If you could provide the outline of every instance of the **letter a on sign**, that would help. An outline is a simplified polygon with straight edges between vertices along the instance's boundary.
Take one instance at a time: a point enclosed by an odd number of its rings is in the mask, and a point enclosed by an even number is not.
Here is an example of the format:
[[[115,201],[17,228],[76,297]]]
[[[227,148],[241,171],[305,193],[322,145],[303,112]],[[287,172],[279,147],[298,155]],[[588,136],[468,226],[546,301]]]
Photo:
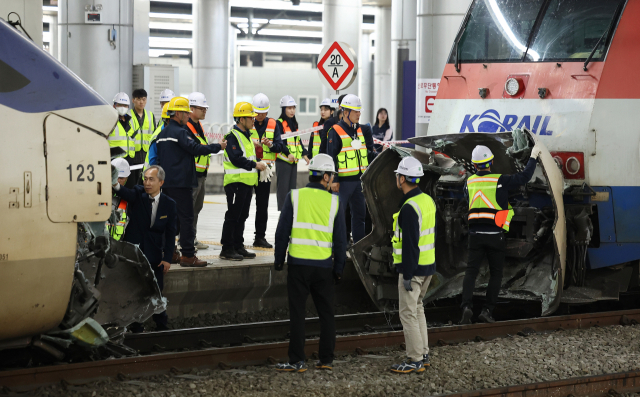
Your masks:
[[[333,90],[339,91],[348,87],[355,81],[357,74],[357,58],[354,51],[347,43],[341,42],[333,42],[332,44],[325,46],[319,56],[319,61],[317,65],[318,72],[321,79],[325,84]]]

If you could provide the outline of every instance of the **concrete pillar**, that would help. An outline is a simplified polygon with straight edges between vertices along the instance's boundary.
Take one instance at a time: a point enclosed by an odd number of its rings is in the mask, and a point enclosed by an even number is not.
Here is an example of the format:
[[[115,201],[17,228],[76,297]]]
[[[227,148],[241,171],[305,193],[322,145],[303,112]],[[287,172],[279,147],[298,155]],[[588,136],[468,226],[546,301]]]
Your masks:
[[[233,109],[235,105],[236,101],[237,93],[237,81],[239,60],[238,56],[237,45],[237,36],[238,32],[236,28],[232,26],[229,26],[229,44],[230,80],[230,87],[229,91],[230,95],[228,109],[229,114],[232,115]]]
[[[392,104],[391,99],[391,57],[390,53],[391,49],[391,7],[379,7],[375,19],[375,64],[374,71],[375,75],[374,82],[374,103],[371,117],[375,117],[375,112],[380,108],[390,109]]]
[[[107,102],[111,102],[115,94],[121,90],[131,95],[132,89],[133,49],[133,0],[115,0],[102,2],[101,19],[100,23],[85,23],[85,12],[86,0],[60,0],[58,20],[60,36],[60,61],[66,65],[88,84],[94,88]],[[112,44],[108,39],[108,31],[115,28],[118,33]]]
[[[230,9],[229,0],[194,0],[193,5],[193,90],[201,92],[206,96],[209,107],[207,114],[207,123],[229,123],[232,119],[229,111],[230,91],[230,62],[229,55]]]
[[[448,57],[454,40],[470,4],[470,0],[449,0],[445,2],[434,0],[418,0],[417,27],[416,79],[441,78]],[[416,123],[416,136],[426,136],[429,124],[425,123]]]
[[[362,32],[362,0],[323,0],[323,47],[335,41],[340,41],[348,43],[354,50],[356,56],[360,56],[360,44]],[[358,84],[357,79],[350,87],[340,92],[340,94],[352,93],[358,95]],[[323,99],[336,93],[327,87],[323,83]]]
[[[360,119],[360,123],[364,124],[369,123],[373,124],[372,115],[375,116],[375,110],[372,110],[373,102],[373,92],[372,65],[370,52],[371,42],[371,33],[362,33],[362,36],[360,44],[359,67],[358,75],[359,92],[363,106]]]
[[[133,64],[136,65],[149,63],[149,23],[150,2],[147,0],[134,0],[133,36]]]
[[[43,15],[42,0],[0,0],[0,17],[6,20],[9,13],[14,12],[19,15],[22,25],[29,35],[33,40],[35,44],[42,48],[43,44],[43,28],[42,30]],[[15,15],[11,15],[8,20],[14,22],[19,19]]]
[[[394,132],[396,139],[401,139],[402,122],[401,118],[402,114],[402,67],[404,60],[416,60],[416,24],[417,6],[415,0],[393,0],[392,5],[391,38],[391,100],[392,104],[389,110],[390,125]]]

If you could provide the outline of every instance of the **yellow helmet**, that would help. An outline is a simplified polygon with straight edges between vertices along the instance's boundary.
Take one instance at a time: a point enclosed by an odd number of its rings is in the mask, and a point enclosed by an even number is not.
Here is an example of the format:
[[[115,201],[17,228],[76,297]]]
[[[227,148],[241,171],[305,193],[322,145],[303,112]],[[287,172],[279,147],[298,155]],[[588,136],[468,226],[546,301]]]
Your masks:
[[[233,117],[253,117],[257,116],[257,113],[255,113],[252,104],[251,104],[247,102],[240,102],[235,105],[233,113]]]
[[[168,119],[170,118],[167,112],[169,106],[169,102],[168,102],[164,104],[162,109],[161,118]]]
[[[168,106],[167,111],[175,111],[190,112],[190,108],[188,99],[183,97],[174,97],[168,102]]]

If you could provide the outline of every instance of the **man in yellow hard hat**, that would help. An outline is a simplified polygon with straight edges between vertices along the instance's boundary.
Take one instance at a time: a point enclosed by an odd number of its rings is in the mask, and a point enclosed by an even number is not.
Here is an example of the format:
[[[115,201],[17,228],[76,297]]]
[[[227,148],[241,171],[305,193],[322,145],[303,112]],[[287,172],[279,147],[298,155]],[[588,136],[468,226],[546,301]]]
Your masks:
[[[257,161],[255,147],[251,139],[251,130],[254,125],[255,114],[252,104],[245,102],[240,102],[235,105],[233,116],[236,124],[225,137],[227,144],[224,154],[223,164],[224,168],[224,187],[227,199],[228,210],[225,215],[221,239],[222,247],[220,258],[222,259],[239,261],[245,258],[255,258],[256,254],[247,251],[244,247],[244,240],[243,235],[245,226],[245,222],[249,215],[252,193],[259,180],[259,172],[267,169],[266,163]]]
[[[170,197],[176,202],[180,236],[180,243],[182,254],[180,265],[184,267],[205,267],[208,263],[200,260],[195,256],[193,220],[194,216],[192,194],[193,188],[197,187],[197,181],[194,157],[218,152],[226,147],[226,141],[219,144],[204,145],[197,141],[184,127],[189,118],[190,110],[188,99],[181,97],[174,97],[168,102],[167,114],[170,119],[168,124],[160,133],[156,139],[158,165],[162,166],[167,174],[163,187],[163,193]]]

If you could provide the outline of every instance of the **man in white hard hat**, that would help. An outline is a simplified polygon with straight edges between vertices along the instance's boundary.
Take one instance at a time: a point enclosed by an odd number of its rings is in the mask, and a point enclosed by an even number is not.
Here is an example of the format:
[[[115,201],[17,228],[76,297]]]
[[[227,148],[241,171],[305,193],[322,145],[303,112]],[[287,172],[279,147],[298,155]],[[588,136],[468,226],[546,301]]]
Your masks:
[[[275,119],[267,117],[268,112],[270,108],[270,103],[268,97],[262,93],[258,93],[253,97],[252,102],[253,109],[256,114],[253,128],[250,130],[251,134],[251,138],[256,148],[256,155],[258,160],[265,162],[272,170],[275,166],[276,157],[278,153],[282,152],[284,144],[281,138],[282,130],[282,126]],[[255,236],[253,247],[270,248],[274,248],[266,239],[266,231],[268,220],[268,207],[271,188],[271,180],[262,181],[260,179],[254,188],[256,197]]]
[[[493,313],[501,287],[506,247],[505,233],[509,231],[510,221],[514,214],[508,199],[510,190],[515,190],[526,184],[532,177],[535,170],[540,149],[537,145],[533,147],[530,158],[525,168],[522,172],[512,175],[503,175],[492,172],[494,155],[487,146],[477,145],[472,152],[472,161],[476,169],[476,174],[469,177],[465,187],[465,193],[469,203],[469,213],[468,217],[469,229],[468,257],[467,266],[463,283],[461,324],[470,324],[473,313],[472,308],[475,283],[481,264],[486,256],[489,264],[490,278],[486,291],[486,299],[478,319],[483,322],[494,323]]]
[[[198,241],[197,236],[197,223],[199,214],[203,208],[205,193],[206,178],[210,164],[210,155],[195,156],[195,163],[197,178],[197,187],[193,189],[193,198],[194,214],[193,225],[195,238],[194,247],[200,250],[209,248],[209,246]],[[188,97],[191,111],[189,120],[186,125],[195,140],[199,141],[203,145],[208,145],[207,141],[201,121],[205,119],[208,108],[206,97],[201,92],[193,92]]]
[[[327,121],[331,119],[332,113],[332,102],[330,98],[325,98],[321,103],[319,107],[321,115],[320,120],[313,123],[313,127],[323,126]],[[308,147],[311,152],[310,158],[319,154],[322,142],[321,133],[322,135],[323,130],[319,130],[312,133],[310,137]]]
[[[156,122],[154,114],[150,111],[145,109],[147,102],[147,92],[143,89],[135,89],[132,94],[133,102],[134,107],[130,110],[131,122],[134,131],[132,135],[134,142],[136,153],[132,165],[144,164],[146,156],[148,152],[151,139],[156,128]],[[141,183],[142,169],[132,170],[129,187],[138,183]]]
[[[120,240],[124,234],[128,223],[127,213],[128,207],[128,202],[125,200],[114,194],[112,200],[112,219],[108,222],[108,226],[110,234],[115,240]],[[111,161],[112,166],[118,171],[117,183],[124,187],[130,174],[130,167],[127,161],[122,158],[116,158]]]
[[[371,129],[368,125],[360,125],[359,122],[362,105],[360,98],[352,94],[347,94],[341,104],[343,111],[341,120],[330,129],[328,137],[327,154],[331,155],[336,165],[337,175],[331,189],[340,196],[340,202],[345,208],[348,203],[351,213],[351,226],[353,243],[360,241],[365,235],[365,228],[366,206],[360,179],[372,159],[376,157]]]
[[[423,372],[426,366],[430,365],[429,354],[427,324],[424,313],[423,299],[427,291],[432,276],[435,272],[435,247],[436,207],[432,198],[420,190],[418,184],[424,174],[422,163],[413,157],[405,157],[400,162],[396,170],[396,185],[403,193],[399,212],[394,215],[394,233],[392,240],[394,264],[398,273],[399,313],[405,338],[406,352],[408,358],[405,362],[393,365],[390,371],[398,373]]]
[[[120,148],[125,152],[122,156],[130,165],[135,157],[135,147],[134,140],[129,136],[134,132],[131,122],[131,116],[128,114],[130,105],[129,97],[124,91],[116,94],[113,100],[113,106],[118,114],[118,121],[114,129],[108,137],[109,144],[111,148]]]
[[[161,110],[164,106],[164,105],[168,103],[175,95],[173,91],[169,89],[166,89],[161,92],[159,101]]]
[[[320,359],[315,365],[317,369],[332,369],[335,348],[334,285],[341,280],[346,257],[346,228],[342,206],[337,196],[328,193],[335,173],[335,166],[331,157],[325,154],[319,154],[311,160],[309,167],[310,172],[309,183],[305,188],[292,190],[287,196],[277,225],[275,248],[275,271],[282,271],[288,248],[288,266],[287,285],[290,314],[290,329],[289,362],[277,365],[276,370],[286,372],[303,372],[307,370],[304,354],[306,302],[310,292],[320,320],[321,328],[318,354]]]

